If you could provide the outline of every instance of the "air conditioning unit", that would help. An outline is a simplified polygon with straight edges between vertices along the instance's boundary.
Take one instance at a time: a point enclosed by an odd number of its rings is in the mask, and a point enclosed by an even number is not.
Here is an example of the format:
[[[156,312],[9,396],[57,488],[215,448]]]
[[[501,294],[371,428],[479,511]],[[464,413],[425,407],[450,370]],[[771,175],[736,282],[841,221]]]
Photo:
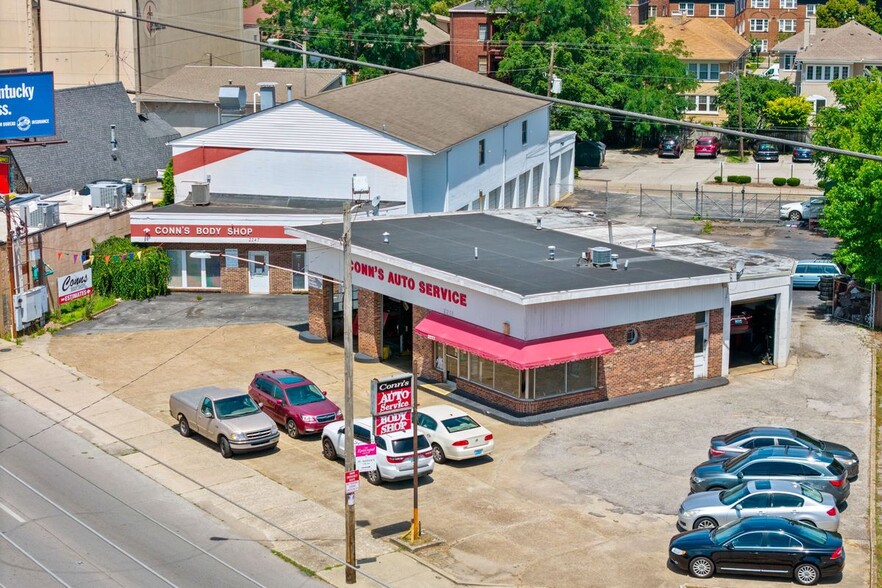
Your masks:
[[[603,265],[611,265],[611,249],[606,247],[594,247],[590,249],[590,257],[592,264],[596,266]]]
[[[28,223],[30,228],[39,229],[49,228],[58,225],[60,220],[59,202],[37,202],[32,208],[29,214],[29,218]]]
[[[209,182],[197,182],[192,184],[191,191],[191,201],[194,206],[202,206],[210,204],[210,197]]]
[[[87,185],[90,191],[92,208],[105,208],[115,210],[124,208],[127,189],[125,184],[121,183],[95,183]]]
[[[14,204],[10,205],[13,212],[13,227],[19,221],[26,226],[30,227],[32,225],[31,218],[31,214],[33,203]]]

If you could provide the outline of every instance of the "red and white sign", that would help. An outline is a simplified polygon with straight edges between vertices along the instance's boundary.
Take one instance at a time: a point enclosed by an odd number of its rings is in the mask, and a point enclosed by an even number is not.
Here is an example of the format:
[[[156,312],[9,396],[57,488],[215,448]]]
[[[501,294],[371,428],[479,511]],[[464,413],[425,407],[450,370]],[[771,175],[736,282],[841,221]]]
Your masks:
[[[468,298],[466,293],[456,289],[434,283],[426,279],[412,277],[401,271],[393,271],[380,266],[359,261],[352,261],[352,271],[354,275],[364,277],[418,293],[422,295],[440,300],[464,307],[468,307]],[[376,289],[376,284],[372,287]]]
[[[297,237],[286,234],[284,225],[220,224],[168,223],[155,223],[133,222],[130,226],[131,238],[133,242],[197,242],[242,243],[292,243],[302,241]]]
[[[374,421],[375,435],[379,436],[391,433],[408,431],[412,425],[412,411],[408,410],[379,416],[375,417]]]
[[[58,278],[58,301],[60,305],[89,295],[93,293],[92,276],[92,269],[88,268],[85,270],[64,276]]]
[[[351,471],[345,471],[344,476],[345,494],[353,494],[358,490],[359,486],[359,470],[353,470]]]
[[[355,445],[355,465],[357,470],[363,472],[368,472],[376,470],[377,464],[376,458],[377,448],[376,444],[370,443],[371,444],[365,444]]]
[[[381,379],[373,379],[371,383],[371,411],[374,416],[385,415],[402,411],[408,411],[413,409],[414,398],[412,389],[413,379],[412,374],[408,373]]]

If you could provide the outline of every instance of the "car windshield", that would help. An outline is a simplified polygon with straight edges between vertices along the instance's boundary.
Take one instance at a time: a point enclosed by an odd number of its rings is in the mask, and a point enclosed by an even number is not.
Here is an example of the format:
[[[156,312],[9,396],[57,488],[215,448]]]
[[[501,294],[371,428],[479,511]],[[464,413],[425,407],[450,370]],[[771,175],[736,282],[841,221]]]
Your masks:
[[[810,487],[804,485],[800,485],[802,495],[807,497],[816,502],[821,503],[823,502],[823,498],[820,492]]]
[[[845,470],[839,461],[833,459],[828,466],[829,471],[835,476],[840,477]]]
[[[760,144],[758,149],[761,150],[776,150],[776,148],[772,145],[767,143],[764,143]]]
[[[662,140],[665,145],[673,145],[676,141],[675,139],[671,138],[666,138]]]
[[[818,447],[822,449],[824,448],[823,442],[803,433],[798,431],[792,430],[792,432],[796,438],[811,446]]]
[[[314,383],[301,386],[293,387],[285,389],[285,393],[290,404],[294,406],[303,405],[320,401],[325,398],[320,389]]]
[[[723,463],[725,471],[729,471],[743,462],[751,455],[751,452],[747,452],[727,460]]]
[[[408,437],[394,440],[391,443],[392,452],[397,454],[404,453],[413,453],[413,438],[409,435]],[[421,450],[429,448],[429,443],[424,435],[418,435],[417,449]]]
[[[737,534],[740,529],[741,520],[737,521],[734,521],[719,527],[711,532],[710,536],[713,542],[719,545],[724,544]]]
[[[449,433],[454,433],[468,430],[479,427],[478,423],[476,422],[470,417],[466,415],[450,418],[442,421],[442,423]]]
[[[720,499],[723,505],[730,505],[741,500],[743,498],[750,494],[746,484],[739,484],[728,490],[722,491],[720,494]]]
[[[224,419],[240,417],[256,413],[260,411],[258,405],[253,401],[251,397],[246,394],[244,395],[214,400],[216,415],[219,419]]]
[[[826,532],[822,530],[807,524],[790,520],[789,523],[794,526],[797,533],[814,542],[820,544],[826,544],[829,536]]]
[[[734,432],[728,435],[724,438],[724,443],[728,445],[737,440],[749,431],[749,429],[745,429]]]
[[[712,145],[713,143],[712,139],[700,139],[698,142],[699,145]]]

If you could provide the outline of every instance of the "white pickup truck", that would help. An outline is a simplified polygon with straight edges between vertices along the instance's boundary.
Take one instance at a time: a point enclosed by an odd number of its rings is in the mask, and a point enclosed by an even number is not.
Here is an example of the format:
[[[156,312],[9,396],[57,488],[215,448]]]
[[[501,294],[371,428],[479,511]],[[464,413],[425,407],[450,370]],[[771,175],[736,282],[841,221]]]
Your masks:
[[[218,444],[221,454],[227,459],[234,454],[273,448],[277,445],[280,436],[276,425],[261,409],[259,405],[246,393],[238,390],[205,387],[173,393],[169,399],[170,415],[178,421],[180,434],[186,438],[196,433]]]

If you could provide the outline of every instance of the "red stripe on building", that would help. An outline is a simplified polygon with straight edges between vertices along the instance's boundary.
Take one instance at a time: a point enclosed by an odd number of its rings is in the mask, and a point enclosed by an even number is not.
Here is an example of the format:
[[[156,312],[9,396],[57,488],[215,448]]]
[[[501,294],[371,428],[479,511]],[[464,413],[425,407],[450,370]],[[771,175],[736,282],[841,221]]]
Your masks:
[[[250,151],[250,149],[240,148],[216,147],[199,147],[192,150],[173,156],[173,166],[175,174],[180,174]]]
[[[376,154],[354,153],[346,153],[350,156],[387,170],[391,172],[407,178],[407,160],[404,155],[390,154]]]

